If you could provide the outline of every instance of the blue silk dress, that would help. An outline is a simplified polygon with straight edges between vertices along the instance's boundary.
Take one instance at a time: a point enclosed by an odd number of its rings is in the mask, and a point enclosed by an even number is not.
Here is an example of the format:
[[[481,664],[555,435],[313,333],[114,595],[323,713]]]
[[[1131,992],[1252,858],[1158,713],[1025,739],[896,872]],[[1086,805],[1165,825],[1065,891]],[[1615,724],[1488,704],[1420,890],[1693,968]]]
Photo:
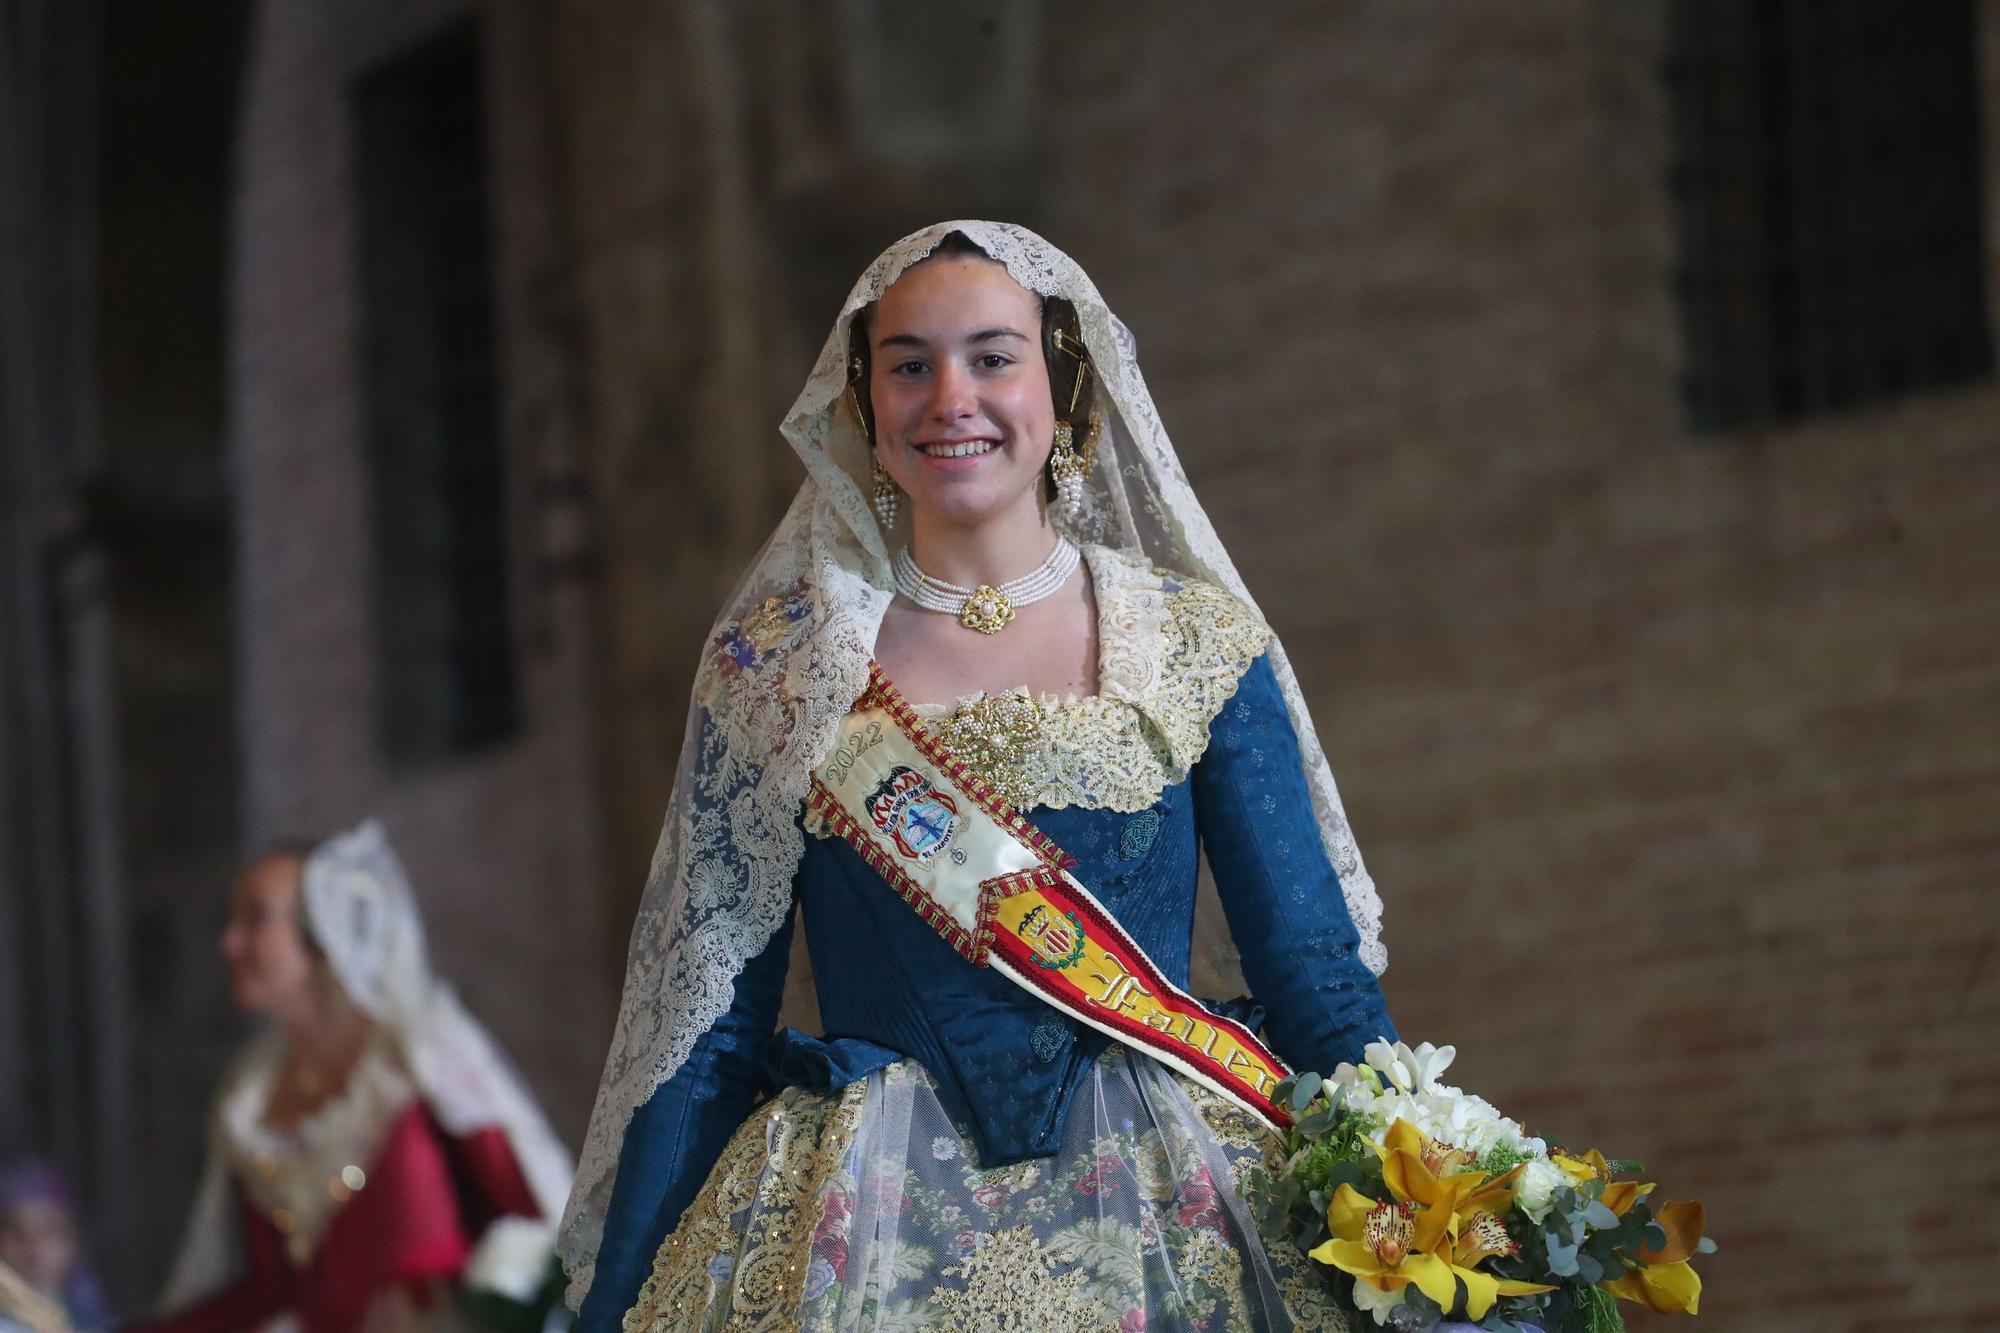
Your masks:
[[[1264,1252],[1240,1200],[1240,1181],[1266,1145],[1251,1117],[1143,1055],[1125,1051],[988,970],[969,966],[840,839],[809,836],[795,883],[826,1036],[775,1030],[793,929],[788,923],[737,980],[733,1005],[630,1122],[582,1330],[612,1330],[637,1300],[640,1327],[812,1327],[1013,1327],[980,1321],[993,1300],[1043,1302],[1058,1327],[1341,1327],[1338,1313],[1318,1306],[1289,1256]],[[1157,687],[1069,703],[999,696],[1030,723],[1027,745],[996,746],[993,704],[931,720],[949,744],[1013,793],[1034,823],[1077,860],[1076,873],[1176,985],[1187,986],[1199,854],[1206,852],[1256,1006],[1239,1009],[1292,1067],[1327,1070],[1394,1032],[1319,833],[1294,732],[1256,619],[1217,588],[1131,568],[1093,551],[1106,679],[1124,662]],[[1118,615],[1121,579],[1168,611],[1157,623]]]

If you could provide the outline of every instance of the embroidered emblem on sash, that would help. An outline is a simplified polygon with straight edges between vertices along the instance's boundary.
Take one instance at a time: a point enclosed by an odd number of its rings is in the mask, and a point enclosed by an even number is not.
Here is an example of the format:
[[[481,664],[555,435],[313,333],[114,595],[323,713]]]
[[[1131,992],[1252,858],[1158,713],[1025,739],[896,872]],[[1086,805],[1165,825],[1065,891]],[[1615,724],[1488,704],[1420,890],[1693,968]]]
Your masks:
[[[1070,873],[1076,863],[930,734],[873,663],[869,684],[813,780],[808,804],[940,937],[976,967],[989,967],[1075,1023],[1145,1052],[1228,1098],[1275,1128],[1290,1124],[1290,1111],[1272,1098],[1287,1069],[1255,1033],[1230,1017],[1211,1013],[1169,979],[1107,909]],[[1054,1030],[1030,1043],[1045,1062],[1059,1053]],[[1161,820],[1134,821],[1157,837]]]
[[[875,827],[890,837],[901,856],[925,865],[950,842],[959,824],[958,804],[951,796],[938,790],[927,778],[906,766],[896,765],[867,798],[867,808]]]
[[[1029,909],[1019,931],[1020,938],[1033,950],[1036,965],[1046,969],[1060,970],[1070,967],[1083,957],[1084,949],[1083,927],[1074,912],[1060,916],[1039,904]]]

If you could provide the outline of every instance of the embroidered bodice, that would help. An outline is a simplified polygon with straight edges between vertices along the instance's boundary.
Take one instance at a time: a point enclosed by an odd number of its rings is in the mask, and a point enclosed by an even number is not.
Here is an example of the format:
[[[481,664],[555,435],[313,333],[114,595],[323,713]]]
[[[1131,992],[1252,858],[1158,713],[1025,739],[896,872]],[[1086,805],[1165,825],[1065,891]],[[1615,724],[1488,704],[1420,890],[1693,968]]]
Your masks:
[[[239,1076],[220,1101],[217,1118],[219,1144],[243,1195],[284,1234],[287,1254],[296,1266],[308,1262],[338,1207],[366,1185],[366,1168],[373,1163],[393,1123],[416,1098],[415,1085],[378,1032],[350,1072],[340,1092],[290,1131],[275,1130],[264,1121],[282,1063],[281,1057],[248,1060]]]
[[[1099,613],[1099,693],[1083,698],[1031,697],[1026,690],[964,697],[951,706],[918,705],[917,712],[953,752],[983,774],[1018,808],[1109,810],[1129,814],[1148,808],[1170,785],[1183,781],[1208,744],[1210,723],[1269,640],[1269,631],[1246,607],[1210,584],[1173,577],[1106,547],[1086,547]]]
[[[1158,572],[1114,552],[1087,549],[1099,604],[1099,693],[1084,700],[1033,699],[1022,692],[962,700],[926,718],[959,756],[1014,797],[1033,823],[1077,861],[1074,871],[1176,985],[1186,987],[1199,853],[1206,849],[1250,987],[1269,1015],[1265,1037],[1294,1066],[1327,1070],[1392,1030],[1315,824],[1297,741],[1265,649],[1269,633],[1248,609],[1213,586]],[[911,911],[844,840],[810,837],[795,881],[826,1037],[772,1032],[791,944],[787,925],[737,979],[735,1005],[697,1044],[694,1056],[635,1114],[626,1138],[594,1285],[580,1317],[582,1329],[615,1328],[665,1236],[762,1087],[774,1081],[831,1091],[900,1059],[916,1060],[932,1075],[945,1106],[966,1125],[986,1165],[1032,1158],[1054,1151],[1074,1092],[1106,1040],[988,970],[972,967]]]

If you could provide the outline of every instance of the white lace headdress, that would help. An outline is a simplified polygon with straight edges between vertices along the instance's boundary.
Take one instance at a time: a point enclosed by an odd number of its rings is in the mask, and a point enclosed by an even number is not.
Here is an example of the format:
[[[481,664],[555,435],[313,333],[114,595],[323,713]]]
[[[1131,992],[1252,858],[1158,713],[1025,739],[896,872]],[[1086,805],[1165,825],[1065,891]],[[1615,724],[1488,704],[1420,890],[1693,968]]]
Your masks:
[[[502,1130],[542,1217],[497,1219],[483,1234],[466,1268],[465,1283],[522,1300],[532,1296],[544,1279],[559,1217],[572,1182],[571,1161],[524,1082],[489,1033],[431,970],[420,913],[402,866],[376,820],[321,843],[304,861],[302,887],[304,924],[348,998],[377,1024],[402,1056],[416,1090],[447,1132],[457,1137],[493,1127]],[[239,1256],[222,1153],[211,1153],[188,1232],[162,1303],[174,1309],[223,1287],[234,1273]],[[273,1032],[247,1049],[225,1082],[228,1088],[272,1071],[285,1053]]]
[[[464,1007],[451,987],[431,971],[420,913],[406,876],[379,823],[373,819],[320,845],[306,860],[302,882],[307,925],[350,999],[396,1037],[421,1095],[447,1132],[457,1137],[497,1126],[505,1135],[551,1234],[570,1190],[573,1175],[569,1158],[520,1075],[487,1030]]]
[[[737,974],[762,950],[792,909],[792,883],[805,836],[796,824],[813,767],[824,757],[839,721],[864,689],[875,637],[890,597],[890,555],[900,540],[883,532],[868,502],[871,449],[845,397],[850,323],[953,231],[972,240],[1028,291],[1073,302],[1098,377],[1094,393],[1104,427],[1074,537],[1140,553],[1160,567],[1207,579],[1255,606],[1187,481],[1137,366],[1135,341],[1076,263],[1041,237],[1019,225],[951,220],[899,240],[872,263],[851,290],[803,390],[780,427],[809,474],[790,508],[725,608],[698,674],[676,781],[631,939],[622,1003],[560,1242],[575,1305],[588,1290],[624,1133],[634,1110],[683,1064],[695,1042],[729,1006]],[[1286,655],[1274,638],[1269,653],[1296,728],[1326,850],[1340,876],[1368,965],[1379,973],[1387,961],[1379,936],[1380,904],[1346,822],[1338,794]]]

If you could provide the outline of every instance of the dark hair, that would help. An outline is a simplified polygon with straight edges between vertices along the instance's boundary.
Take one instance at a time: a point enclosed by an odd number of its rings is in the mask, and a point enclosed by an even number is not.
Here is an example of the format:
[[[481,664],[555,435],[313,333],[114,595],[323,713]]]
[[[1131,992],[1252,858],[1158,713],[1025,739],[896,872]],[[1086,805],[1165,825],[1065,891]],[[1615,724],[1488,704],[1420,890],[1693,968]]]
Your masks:
[[[1091,386],[1096,370],[1081,336],[1080,323],[1074,304],[1063,297],[1045,297],[1030,290],[1037,304],[1041,322],[1041,348],[1050,383],[1056,420],[1070,424],[1080,442],[1085,437],[1091,409]],[[872,364],[868,327],[874,302],[858,311],[850,325],[849,370],[850,403],[871,449],[875,443],[875,425],[868,395]],[[974,258],[995,262],[990,254],[960,231],[948,232],[919,264],[942,258]]]

